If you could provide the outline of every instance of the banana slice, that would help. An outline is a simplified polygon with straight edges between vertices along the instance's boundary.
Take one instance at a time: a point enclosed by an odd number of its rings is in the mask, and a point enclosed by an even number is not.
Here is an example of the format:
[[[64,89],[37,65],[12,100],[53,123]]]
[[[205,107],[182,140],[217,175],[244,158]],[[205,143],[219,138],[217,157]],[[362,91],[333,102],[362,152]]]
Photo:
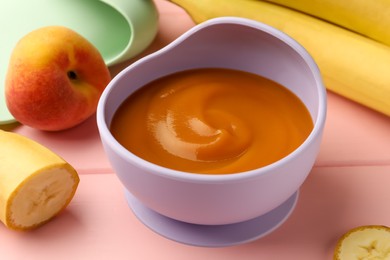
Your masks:
[[[64,209],[72,199],[78,186],[79,181],[79,177],[75,169],[60,157],[40,144],[18,134],[2,131],[0,129],[0,219],[8,228],[19,230],[25,230],[34,228],[44,224]]]
[[[375,225],[371,225],[367,226],[363,226],[355,228],[351,230],[342,236],[338,242],[334,254],[334,260],[390,260],[390,228],[385,226]]]

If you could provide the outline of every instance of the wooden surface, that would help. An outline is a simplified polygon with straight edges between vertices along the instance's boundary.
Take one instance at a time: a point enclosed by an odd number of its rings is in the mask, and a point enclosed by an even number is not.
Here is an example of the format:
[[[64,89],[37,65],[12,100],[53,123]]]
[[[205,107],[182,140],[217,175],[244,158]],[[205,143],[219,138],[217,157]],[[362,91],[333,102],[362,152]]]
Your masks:
[[[10,231],[0,224],[0,259],[8,260],[91,259],[252,259],[284,259],[311,260],[331,259],[336,241],[344,232],[359,225],[378,224],[390,226],[390,188],[390,119],[385,116],[335,94],[328,92],[328,116],[319,156],[312,171],[301,189],[299,200],[296,208],[289,219],[278,229],[264,238],[247,244],[223,248],[204,248],[185,245],[169,240],[155,233],[143,225],[133,214],[127,205],[122,187],[112,169],[103,151],[94,117],[74,128],[66,131],[54,133],[43,132],[18,124],[2,127],[34,139],[60,155],[77,169],[81,178],[80,186],[72,202],[64,212],[48,224],[32,232],[20,232]],[[153,44],[141,55],[137,58],[111,68],[113,76],[133,61],[166,45],[194,25],[188,15],[181,9],[164,0],[155,0],[160,12],[160,23],[159,32]]]

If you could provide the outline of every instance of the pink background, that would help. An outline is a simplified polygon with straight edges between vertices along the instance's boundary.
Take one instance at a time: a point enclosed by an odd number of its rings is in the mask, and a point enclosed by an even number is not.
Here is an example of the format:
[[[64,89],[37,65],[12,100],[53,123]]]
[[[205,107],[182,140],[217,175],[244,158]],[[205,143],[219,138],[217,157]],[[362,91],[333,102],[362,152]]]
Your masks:
[[[94,117],[74,128],[66,131],[53,133],[43,132],[18,124],[1,127],[29,137],[53,150],[74,166],[78,170],[81,180],[80,185],[73,200],[66,210],[52,221],[38,229],[31,232],[17,232],[9,230],[0,224],[0,259],[8,260],[31,259],[113,259],[117,260],[126,259],[288,259],[311,260],[331,259],[337,239],[346,231],[356,226],[374,224],[390,226],[390,188],[390,119],[385,116],[328,91],[328,116],[319,156],[311,173],[301,189],[299,200],[296,208],[289,219],[278,229],[264,238],[247,244],[223,248],[205,248],[189,246],[174,242],[156,234],[139,222],[127,205],[122,187],[115,175],[103,151]],[[160,15],[159,33],[151,46],[139,58],[168,44],[194,25],[188,15],[180,8],[164,0],[156,0]],[[113,76],[136,59],[129,61],[111,68]]]

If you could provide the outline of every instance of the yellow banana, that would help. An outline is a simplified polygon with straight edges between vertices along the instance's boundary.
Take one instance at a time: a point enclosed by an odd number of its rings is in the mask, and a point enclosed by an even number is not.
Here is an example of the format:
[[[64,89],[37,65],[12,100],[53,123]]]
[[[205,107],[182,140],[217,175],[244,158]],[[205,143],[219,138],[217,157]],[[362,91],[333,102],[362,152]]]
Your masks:
[[[73,197],[79,182],[79,178],[76,170],[61,158],[48,149],[37,143],[29,139],[18,134],[0,130],[0,220],[8,227],[12,229],[23,230],[34,228],[48,221],[66,207]]]
[[[374,225],[372,226],[363,226],[355,228],[351,230],[342,236],[339,240],[336,246],[334,253],[334,260],[341,260],[358,259],[362,260],[377,259],[390,259],[390,228],[385,226]]]
[[[267,2],[250,0],[170,0],[186,10],[196,23],[199,23],[212,18],[224,16],[234,16],[247,18],[259,21],[272,26],[284,32],[292,37],[305,47],[315,60],[320,68],[327,89],[388,115],[390,115],[390,47],[368,38],[340,27],[297,11]]]
[[[352,0],[347,1],[333,0],[265,0],[267,1],[294,9],[314,16],[341,26],[353,31],[361,34],[390,46],[390,32],[389,28],[390,24],[390,0]]]

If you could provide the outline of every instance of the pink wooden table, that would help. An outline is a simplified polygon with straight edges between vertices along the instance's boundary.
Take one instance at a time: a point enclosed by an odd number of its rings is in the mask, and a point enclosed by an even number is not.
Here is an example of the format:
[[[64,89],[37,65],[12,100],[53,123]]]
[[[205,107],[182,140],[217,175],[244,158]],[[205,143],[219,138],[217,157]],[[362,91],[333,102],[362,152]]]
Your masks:
[[[298,204],[291,216],[280,228],[263,238],[247,244],[223,248],[206,248],[184,245],[167,239],[155,233],[143,225],[133,214],[127,205],[122,187],[115,175],[103,151],[94,118],[68,131],[53,133],[41,132],[25,126],[15,125],[3,127],[31,138],[50,148],[71,163],[79,171],[81,182],[73,201],[62,214],[46,225],[32,232],[20,232],[10,231],[0,224],[0,259],[5,260],[98,259],[265,259],[319,260],[331,258],[336,241],[344,232],[358,225],[379,224],[390,226],[390,142],[390,119],[380,114],[332,93],[328,93],[328,117],[320,153],[311,174],[301,189]],[[163,47],[194,25],[187,14],[179,8],[163,0],[155,0],[160,12],[160,30],[153,44],[142,56]],[[114,75],[133,61],[132,60],[110,69]]]

